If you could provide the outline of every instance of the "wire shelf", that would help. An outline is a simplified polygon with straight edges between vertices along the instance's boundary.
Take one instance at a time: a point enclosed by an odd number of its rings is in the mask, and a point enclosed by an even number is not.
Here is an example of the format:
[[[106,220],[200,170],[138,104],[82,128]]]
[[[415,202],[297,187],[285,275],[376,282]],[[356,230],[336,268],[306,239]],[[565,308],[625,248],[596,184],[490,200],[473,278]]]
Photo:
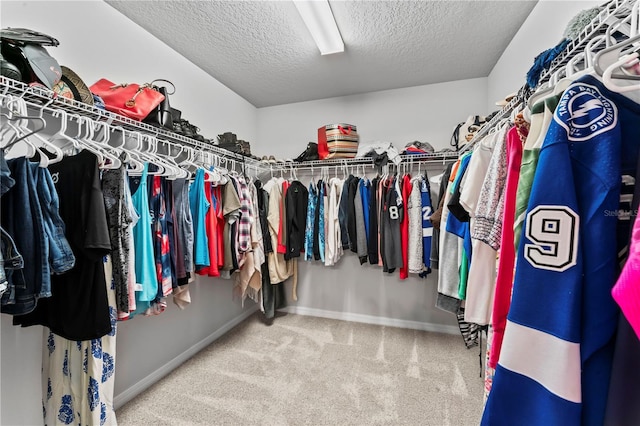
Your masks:
[[[188,146],[196,150],[209,152],[224,158],[230,158],[237,162],[252,165],[259,164],[258,160],[202,142],[159,128],[74,100],[58,96],[52,91],[42,87],[32,86],[0,75],[0,94],[21,97],[32,104],[45,105],[61,109],[67,113],[84,116],[99,122],[105,122],[112,126],[120,127],[131,132],[135,132],[152,135],[160,140],[166,140],[178,145]]]

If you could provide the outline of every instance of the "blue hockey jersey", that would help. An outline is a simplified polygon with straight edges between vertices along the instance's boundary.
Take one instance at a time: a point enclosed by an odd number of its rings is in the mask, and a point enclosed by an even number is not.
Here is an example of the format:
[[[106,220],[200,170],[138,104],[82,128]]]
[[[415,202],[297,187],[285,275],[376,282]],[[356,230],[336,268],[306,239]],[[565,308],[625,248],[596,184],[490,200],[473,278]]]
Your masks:
[[[430,259],[431,253],[431,244],[433,233],[433,227],[430,219],[433,211],[428,177],[426,174],[421,180],[420,188],[421,198],[422,226],[423,246],[423,262],[427,271],[430,271],[431,263]]]
[[[640,106],[625,97],[609,91],[595,77],[585,76],[568,88],[560,100],[542,147],[529,201],[519,249],[511,304],[503,345],[492,388],[482,419],[482,425],[601,425],[603,421],[610,375],[612,350],[618,312],[610,293],[617,276],[617,213],[620,200],[621,175],[633,174],[640,144]]]

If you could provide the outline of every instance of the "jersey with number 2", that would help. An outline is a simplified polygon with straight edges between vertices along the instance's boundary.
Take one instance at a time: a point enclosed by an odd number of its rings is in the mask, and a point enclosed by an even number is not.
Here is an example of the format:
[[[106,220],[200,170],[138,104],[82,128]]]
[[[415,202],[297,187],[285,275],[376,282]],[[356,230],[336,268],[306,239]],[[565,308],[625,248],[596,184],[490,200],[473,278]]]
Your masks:
[[[420,188],[421,196],[422,222],[423,248],[423,262],[428,271],[430,268],[431,244],[433,233],[433,227],[431,221],[432,208],[430,192],[430,188],[427,175],[425,175],[421,180]]]

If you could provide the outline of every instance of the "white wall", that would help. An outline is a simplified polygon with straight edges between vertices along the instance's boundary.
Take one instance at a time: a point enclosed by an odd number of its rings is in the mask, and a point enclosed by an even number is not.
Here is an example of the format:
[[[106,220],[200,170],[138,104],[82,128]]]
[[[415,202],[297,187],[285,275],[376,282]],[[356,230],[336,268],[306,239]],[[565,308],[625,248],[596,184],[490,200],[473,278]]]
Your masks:
[[[73,69],[89,87],[102,77],[117,83],[137,82],[144,83],[159,78],[170,80],[176,87],[176,93],[169,98],[172,106],[183,111],[183,117],[199,127],[203,136],[212,138],[225,131],[233,131],[241,139],[252,141],[256,139],[256,108],[252,105],[116,10],[101,0],[63,1],[2,1],[0,7],[0,26],[5,27],[23,27],[36,30],[57,38],[60,43],[59,47],[47,47],[48,52],[61,64]]]
[[[450,137],[456,125],[465,120],[469,115],[486,113],[487,85],[486,78],[481,78],[398,89],[262,108],[258,109],[258,131],[259,139],[255,149],[257,155],[274,155],[278,158],[294,158],[306,148],[307,142],[317,141],[317,128],[332,123],[349,123],[357,126],[361,142],[374,141],[392,141],[398,150],[414,140],[428,142],[437,149],[449,147]]]
[[[255,141],[257,133],[257,112],[253,106],[102,1],[45,2],[25,1],[15,2],[3,0],[0,6],[0,26],[5,27],[25,27],[49,34],[60,41],[60,46],[48,48],[51,55],[80,75],[88,86],[103,76],[115,82],[146,82],[156,78],[167,78],[177,86],[177,93],[171,97],[172,105],[182,110],[184,117],[200,127],[203,135],[212,137],[225,131],[233,131],[242,139]],[[193,287],[193,304],[182,312],[171,304],[167,312],[158,317],[138,318],[119,324],[116,379],[116,403],[132,395],[127,389],[139,390],[140,381],[204,340],[224,330],[251,308],[252,302],[243,310],[231,296],[232,282],[210,279],[199,279]],[[1,315],[0,390],[0,424],[23,425],[42,424],[40,379],[42,327],[22,328],[12,327],[9,315]]]
[[[258,133],[260,137],[256,150],[260,155],[273,154],[278,158],[295,157],[305,148],[308,141],[316,141],[316,128],[328,123],[345,122],[357,125],[362,143],[378,140],[392,142],[399,149],[409,142],[417,140],[430,142],[436,149],[449,147],[451,134],[456,125],[469,115],[486,113],[486,78],[481,78],[430,85],[398,89],[263,108],[258,109]],[[391,275],[384,274],[380,267],[368,265],[360,266],[357,257],[349,251],[335,267],[325,267],[315,262],[299,262],[298,302],[290,300],[291,284],[287,284],[290,310],[295,312],[334,316],[343,319],[375,321],[379,318],[386,318],[385,323],[434,330],[455,330],[455,316],[436,309],[437,279],[435,275],[424,280],[414,277],[402,282],[396,273]],[[442,172],[442,163],[428,166],[431,176]],[[297,175],[306,183],[310,177]]]
[[[544,51],[555,46],[562,40],[564,32],[570,20],[579,12],[600,5],[603,1],[582,0],[578,1],[546,0],[540,0],[530,14],[501,56],[488,77],[488,107],[490,112],[496,110],[495,102],[503,98],[510,93],[518,91],[526,82],[526,75],[534,62],[534,58]]]
[[[366,263],[361,266],[357,254],[347,250],[336,265],[329,267],[325,266],[318,261],[298,261],[298,282],[297,291],[298,299],[295,303],[291,298],[292,286],[291,280],[286,282],[288,306],[290,312],[354,321],[440,332],[458,333],[457,323],[454,316],[435,307],[437,295],[437,270],[423,279],[412,273],[407,280],[400,280],[398,270],[392,274],[384,273],[381,266]],[[421,173],[426,171],[430,177],[442,172],[445,166],[440,162],[421,165]],[[298,173],[299,179],[306,184],[310,179],[310,174]],[[374,174],[367,173],[373,179]],[[411,173],[417,173],[416,168]],[[431,189],[437,192],[437,187]]]

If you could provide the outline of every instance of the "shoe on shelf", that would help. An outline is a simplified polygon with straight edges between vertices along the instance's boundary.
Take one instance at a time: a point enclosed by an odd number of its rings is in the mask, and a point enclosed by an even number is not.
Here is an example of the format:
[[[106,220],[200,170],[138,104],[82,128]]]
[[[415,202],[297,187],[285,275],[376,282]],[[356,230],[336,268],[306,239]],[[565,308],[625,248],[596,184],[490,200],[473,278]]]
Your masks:
[[[186,137],[193,138],[194,134],[193,128],[196,126],[191,125],[187,120],[183,119],[180,120],[180,125],[182,130],[182,134]]]
[[[173,124],[173,132],[180,135],[183,135],[184,133],[182,129],[182,125],[180,121],[174,121]]]

